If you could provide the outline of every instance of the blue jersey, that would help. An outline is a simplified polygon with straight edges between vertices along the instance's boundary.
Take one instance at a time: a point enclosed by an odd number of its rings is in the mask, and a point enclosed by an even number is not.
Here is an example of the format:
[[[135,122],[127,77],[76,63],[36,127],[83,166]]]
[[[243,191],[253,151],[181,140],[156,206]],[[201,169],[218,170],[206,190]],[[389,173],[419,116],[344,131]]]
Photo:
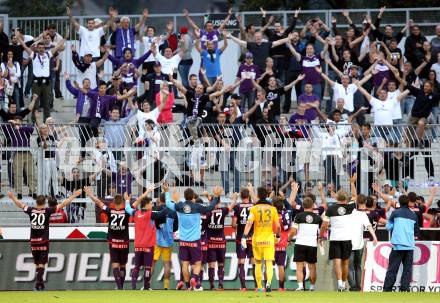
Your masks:
[[[174,224],[176,220],[177,222],[177,213],[173,211],[170,211],[164,221],[159,223],[156,229],[156,238],[157,246],[162,247],[172,247],[174,238],[173,236],[174,228]]]
[[[417,215],[407,207],[402,207],[398,209],[393,211],[386,225],[386,229],[392,232],[391,241],[394,250],[413,250],[415,246],[415,241],[414,237],[420,236],[420,230],[419,228]]]
[[[214,209],[216,204],[219,202],[219,198],[214,198],[208,206],[202,204],[194,203],[189,201],[173,203],[171,200],[170,193],[166,192],[166,206],[172,210],[177,212],[178,217],[179,239],[183,241],[191,242],[201,240],[201,227],[200,223],[201,219],[201,213],[209,212]]]

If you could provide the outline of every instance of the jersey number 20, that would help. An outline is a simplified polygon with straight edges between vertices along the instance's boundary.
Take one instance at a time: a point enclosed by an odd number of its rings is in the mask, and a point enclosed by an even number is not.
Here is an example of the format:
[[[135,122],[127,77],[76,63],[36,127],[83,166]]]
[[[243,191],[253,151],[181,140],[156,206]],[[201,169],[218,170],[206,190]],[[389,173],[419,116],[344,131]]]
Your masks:
[[[43,214],[32,213],[31,225],[36,225],[40,226],[44,225],[45,215]]]

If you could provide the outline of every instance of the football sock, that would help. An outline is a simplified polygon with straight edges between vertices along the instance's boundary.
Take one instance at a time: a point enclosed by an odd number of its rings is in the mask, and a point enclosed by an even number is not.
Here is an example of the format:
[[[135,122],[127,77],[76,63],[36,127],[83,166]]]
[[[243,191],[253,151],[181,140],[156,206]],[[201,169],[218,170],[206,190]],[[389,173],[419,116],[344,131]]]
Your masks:
[[[193,273],[192,273],[191,277],[191,281],[193,278],[196,282],[196,287],[198,288],[200,286],[199,281],[199,275],[197,275]]]
[[[343,288],[344,286],[344,282],[343,284],[342,280],[337,280],[338,288]]]
[[[200,269],[199,279],[202,283],[203,280],[203,276],[204,274],[203,265],[201,271]]]
[[[223,285],[224,279],[224,266],[219,266],[218,269],[218,273],[217,271],[218,275],[219,283],[221,285]]]
[[[315,284],[310,284],[310,290],[315,290],[316,288]]]
[[[121,289],[124,289],[124,284],[126,275],[126,271],[125,266],[124,268],[120,268],[120,281]]]
[[[210,287],[213,288],[214,288],[214,282],[215,272],[215,268],[208,268],[208,272]]]
[[[241,288],[246,288],[245,279],[245,269],[244,264],[238,264],[239,277],[241,285]]]
[[[37,289],[44,289],[44,284],[43,277],[45,269],[43,268],[37,268],[36,271],[36,282],[35,284]]]
[[[164,278],[164,289],[169,289],[170,281],[168,278]]]
[[[255,279],[258,290],[262,288],[262,275],[263,277],[262,268],[262,264],[260,263],[255,265]]]
[[[343,281],[343,287],[348,288],[349,284],[348,281]]]
[[[280,280],[279,283],[279,288],[283,288],[284,290],[284,280]]]
[[[115,281],[116,284],[118,289],[121,289],[120,276],[120,272],[119,268],[114,268],[113,271],[113,273]]]
[[[131,273],[132,283],[132,290],[136,290],[137,279],[138,279],[140,268],[138,267],[134,267]]]
[[[266,272],[266,278],[267,276],[266,283],[267,283],[271,284],[273,276],[273,265],[272,261],[266,261],[265,264]]]
[[[256,267],[254,263],[252,266],[253,267],[252,272],[252,273],[254,280],[255,287],[257,287],[257,283],[256,280],[257,282],[256,273]]]
[[[304,289],[304,287],[303,282],[298,282],[298,288],[303,289]]]
[[[144,290],[146,290],[150,289],[151,270],[151,267],[147,267],[143,270],[145,270],[144,275]]]

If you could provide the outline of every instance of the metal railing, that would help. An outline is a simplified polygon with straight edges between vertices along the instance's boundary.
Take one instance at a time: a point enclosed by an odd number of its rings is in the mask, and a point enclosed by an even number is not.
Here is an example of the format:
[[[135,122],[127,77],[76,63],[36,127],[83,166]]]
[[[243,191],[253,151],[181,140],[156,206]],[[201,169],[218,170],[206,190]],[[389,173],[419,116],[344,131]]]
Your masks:
[[[398,189],[399,184],[426,196],[428,187],[438,185],[434,178],[439,170],[440,145],[437,141],[440,125],[431,125],[425,131],[409,125],[385,126],[373,126],[370,132],[362,131],[355,125],[235,125],[203,124],[199,127],[199,138],[191,145],[192,138],[188,130],[181,125],[174,124],[162,125],[142,136],[137,122],[134,118],[127,124],[114,124],[111,128],[100,127],[96,138],[88,125],[80,124],[50,125],[49,133],[54,142],[48,141],[45,146],[38,138],[42,136],[38,129],[25,133],[6,124],[1,125],[3,144],[0,148],[2,156],[1,168],[2,193],[12,190],[26,197],[30,193],[50,195],[68,196],[74,190],[90,184],[100,199],[111,199],[115,194],[127,191],[135,197],[151,186],[156,187],[153,197],[158,197],[160,183],[165,181],[182,191],[187,187],[194,187],[198,193],[221,184],[225,190],[225,202],[229,193],[236,192],[249,183],[276,191],[291,192],[288,184],[290,177],[300,182],[302,192],[315,191],[318,183],[322,182],[329,192],[334,191],[339,187],[349,190],[349,178],[357,172],[357,189],[363,193],[371,193],[371,183],[387,184]],[[69,212],[71,222],[95,222],[94,208],[84,202],[75,202]],[[5,200],[8,205],[0,209],[0,221],[7,222],[23,219],[9,202]]]

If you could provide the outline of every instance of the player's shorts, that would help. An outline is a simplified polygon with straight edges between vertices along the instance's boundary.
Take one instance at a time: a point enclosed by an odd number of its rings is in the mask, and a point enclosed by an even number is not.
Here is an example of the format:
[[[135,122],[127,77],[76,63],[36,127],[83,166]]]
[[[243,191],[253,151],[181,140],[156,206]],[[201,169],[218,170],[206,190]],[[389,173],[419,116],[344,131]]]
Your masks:
[[[253,251],[253,255],[255,259],[260,261],[262,260],[269,261],[273,261],[275,257],[275,250],[274,246],[272,246],[262,247],[253,245],[252,247]]]
[[[128,248],[112,248],[110,244],[109,246],[111,263],[113,263],[126,264],[128,260],[128,256],[129,250]]]
[[[47,244],[39,245],[31,245],[31,249],[34,262],[34,264],[47,264],[48,262],[49,247],[49,243],[45,243]]]
[[[350,257],[352,249],[352,243],[349,239],[349,241],[330,241],[329,248],[329,260],[338,259],[346,260]]]
[[[204,264],[208,263],[208,245],[207,243],[202,241],[201,243],[202,257],[202,264]]]
[[[154,246],[151,248],[144,248],[138,249],[140,248],[135,248],[134,265],[137,267],[143,266],[146,267],[151,267],[153,263],[153,257],[155,250]]]
[[[285,250],[283,251],[275,251],[275,264],[278,266],[285,266],[286,262],[286,252]]]
[[[185,262],[190,262],[191,265],[195,264],[196,262],[200,262],[202,259],[202,253],[200,241],[195,241],[191,242],[185,241],[180,241],[179,244],[179,257],[182,262],[187,261]]]
[[[247,243],[247,246],[244,250],[241,244],[241,242],[236,242],[236,250],[237,258],[239,259],[243,259],[247,258],[249,259],[253,258],[252,244],[251,243]]]
[[[295,244],[294,249],[294,259],[293,257],[294,262],[306,262],[312,264],[318,263],[317,262],[317,247]]]
[[[155,246],[154,251],[154,261],[158,261],[162,256],[162,261],[166,262],[171,260],[172,251],[172,247],[165,247]]]
[[[208,248],[207,255],[207,259],[208,263],[215,262],[222,263],[224,264],[225,262],[226,248]]]

